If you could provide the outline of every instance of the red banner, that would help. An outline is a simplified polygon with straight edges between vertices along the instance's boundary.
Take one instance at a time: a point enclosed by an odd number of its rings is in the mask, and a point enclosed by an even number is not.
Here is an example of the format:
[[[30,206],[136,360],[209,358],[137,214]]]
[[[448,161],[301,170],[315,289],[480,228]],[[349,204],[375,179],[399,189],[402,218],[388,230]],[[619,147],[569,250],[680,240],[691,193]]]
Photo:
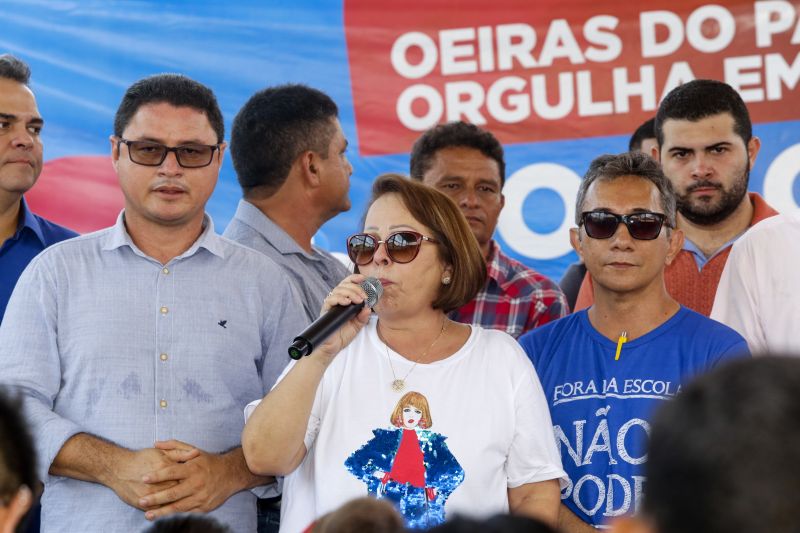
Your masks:
[[[439,123],[462,119],[489,128],[504,144],[627,134],[654,114],[662,97],[680,83],[697,78],[723,79],[741,93],[756,123],[800,118],[800,95],[796,89],[800,76],[800,1],[726,1],[724,5],[692,0],[590,3],[583,0],[470,0],[455,2],[444,0],[408,0],[400,3],[381,0],[345,0],[345,25],[360,152],[369,155],[407,152],[419,133]]]

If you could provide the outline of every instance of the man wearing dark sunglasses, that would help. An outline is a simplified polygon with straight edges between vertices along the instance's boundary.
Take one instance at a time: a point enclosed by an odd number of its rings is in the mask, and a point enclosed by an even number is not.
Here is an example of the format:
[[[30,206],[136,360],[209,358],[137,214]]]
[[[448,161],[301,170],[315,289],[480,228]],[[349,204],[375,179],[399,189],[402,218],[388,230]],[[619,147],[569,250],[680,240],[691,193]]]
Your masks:
[[[110,142],[112,159],[126,203],[113,227],[57,244],[38,256],[23,274],[10,301],[7,317],[0,328],[1,382],[19,388],[35,438],[45,490],[42,504],[44,531],[142,531],[149,521],[178,511],[209,512],[236,531],[256,530],[255,496],[248,490],[271,480],[250,474],[239,445],[246,402],[265,395],[288,359],[286,349],[303,318],[296,293],[279,267],[261,254],[217,235],[204,207],[216,184],[225,147],[222,115],[212,90],[184,76],[164,73],[138,81],[127,90],[118,109]]]
[[[559,284],[569,303],[570,309],[574,309],[579,291],[586,275],[586,269],[582,262],[578,261],[568,266],[559,282]],[[628,149],[632,151],[640,152],[650,155],[652,146],[657,144],[654,128],[655,116],[642,124],[638,127],[629,140]]]
[[[683,235],[675,226],[676,209],[674,191],[655,160],[641,153],[600,156],[592,163],[579,190],[576,206],[576,227],[570,231],[571,242],[593,279],[594,305],[525,335],[519,340],[536,368],[548,400],[565,470],[571,482],[563,492],[558,528],[567,533],[589,533],[612,517],[633,513],[639,505],[644,484],[643,471],[651,411],[659,404],[675,396],[687,379],[729,359],[749,354],[743,338],[733,330],[680,305],[666,290],[663,271],[681,250]]]
[[[566,299],[557,284],[539,273],[504,254],[493,237],[504,202],[502,191],[505,178],[505,166],[503,148],[497,139],[489,132],[462,121],[437,126],[423,134],[415,143],[411,151],[410,172],[412,177],[444,193],[456,202],[467,220],[487,263],[487,277],[485,286],[470,303],[451,313],[450,318],[459,322],[505,331],[516,338],[525,332],[566,315],[569,311]]]
[[[718,284],[733,243],[751,227],[760,221],[777,214],[757,193],[748,193],[749,174],[760,149],[760,140],[753,135],[748,110],[736,90],[724,83],[712,80],[695,80],[675,88],[664,98],[657,113],[655,127],[657,146],[652,149],[652,156],[661,163],[664,172],[676,191],[678,213],[677,225],[686,236],[681,250],[666,271],[667,290],[679,303],[707,316],[711,311]],[[591,305],[591,280],[587,275],[577,299],[576,310]]]
[[[231,142],[233,163],[243,194],[235,215],[225,231],[225,236],[265,254],[282,266],[300,291],[308,321],[317,319],[324,298],[349,273],[342,262],[312,243],[312,239],[323,224],[338,214],[350,209],[349,180],[352,170],[346,154],[348,144],[338,120],[338,108],[329,96],[318,90],[302,85],[289,84],[265,89],[254,94],[234,118]]]

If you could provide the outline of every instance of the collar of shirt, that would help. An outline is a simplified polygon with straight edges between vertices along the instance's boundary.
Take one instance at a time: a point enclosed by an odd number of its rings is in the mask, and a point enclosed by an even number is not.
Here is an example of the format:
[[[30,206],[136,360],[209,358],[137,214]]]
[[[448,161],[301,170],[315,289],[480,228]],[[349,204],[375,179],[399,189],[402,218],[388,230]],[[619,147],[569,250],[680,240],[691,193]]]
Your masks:
[[[502,286],[509,279],[509,264],[506,256],[502,252],[497,242],[493,240],[490,242],[489,257],[487,261],[487,277],[495,281],[498,286]]]
[[[725,250],[744,234],[744,231],[725,243],[715,252],[710,256],[707,257],[695,244],[687,238],[684,239],[684,243],[682,249],[692,254],[699,272],[706,264],[719,254]]]
[[[717,255],[729,247],[747,231],[750,227],[764,219],[777,214],[777,211],[767,204],[759,194],[749,191],[748,196],[753,206],[753,214],[749,225],[747,229],[734,237],[718,249],[715,253],[707,258],[700,249],[691,241],[687,238],[684,239],[684,244],[682,249],[692,254],[699,271],[710,261]]]
[[[320,261],[321,259],[317,253],[307,253],[286,231],[273,221],[254,205],[242,199],[238,205],[235,217],[258,232],[278,251],[283,255],[294,254],[299,254],[311,260]],[[316,248],[312,244],[312,249],[316,252]]]
[[[12,238],[16,239],[25,228],[29,228],[37,237],[43,246],[47,246],[39,221],[30,210],[27,205],[27,203],[23,197],[21,201],[20,210],[21,210],[20,223],[17,231]]]
[[[213,222],[206,212],[203,219],[203,231],[196,241],[185,252],[173,259],[180,259],[192,256],[202,247],[211,253],[221,258],[225,257],[223,248],[220,241],[221,237],[215,233]],[[120,213],[114,225],[110,229],[107,242],[102,249],[105,250],[114,250],[124,246],[128,246],[138,255],[152,261],[157,261],[144,253],[134,244],[125,226],[124,217],[125,213],[124,208]]]

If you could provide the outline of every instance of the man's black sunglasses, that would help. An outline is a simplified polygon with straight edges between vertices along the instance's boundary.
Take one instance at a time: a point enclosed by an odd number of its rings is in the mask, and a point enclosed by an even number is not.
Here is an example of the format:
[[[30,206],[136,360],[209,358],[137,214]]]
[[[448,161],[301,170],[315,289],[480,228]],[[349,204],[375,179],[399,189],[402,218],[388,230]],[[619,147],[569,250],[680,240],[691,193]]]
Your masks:
[[[666,216],[660,213],[646,212],[641,212],[625,215],[621,215],[604,211],[588,211],[581,214],[580,223],[584,228],[588,236],[595,239],[609,239],[615,234],[620,223],[624,223],[631,237],[638,240],[652,240],[658,237],[666,220]]]

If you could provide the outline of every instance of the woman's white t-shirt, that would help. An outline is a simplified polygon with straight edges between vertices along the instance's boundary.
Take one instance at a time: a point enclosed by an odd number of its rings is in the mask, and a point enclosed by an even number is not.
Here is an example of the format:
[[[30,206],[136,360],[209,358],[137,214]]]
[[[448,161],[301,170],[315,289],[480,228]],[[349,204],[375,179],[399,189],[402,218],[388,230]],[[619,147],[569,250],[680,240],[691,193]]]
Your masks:
[[[399,431],[389,420],[403,394],[412,391],[420,393],[427,400],[432,423],[427,434],[438,434],[462,470],[463,478],[456,487],[434,489],[451,491],[443,507],[447,517],[459,514],[481,517],[508,511],[507,489],[530,483],[565,477],[557,450],[548,409],[539,380],[530,361],[515,340],[504,332],[473,327],[467,342],[452,356],[434,363],[417,365],[387,348],[377,335],[377,319],[373,317],[351,344],[338,354],[325,373],[317,391],[305,438],[308,453],[297,470],[285,478],[282,504],[281,533],[299,533],[320,516],[355,498],[369,495],[366,484],[345,463],[356,452],[376,438],[375,430]],[[396,393],[390,385],[395,378],[404,379],[406,388]],[[429,464],[437,461],[434,449],[425,457]],[[253,402],[246,411],[247,416],[258,402]],[[290,363],[280,379],[292,368]]]

